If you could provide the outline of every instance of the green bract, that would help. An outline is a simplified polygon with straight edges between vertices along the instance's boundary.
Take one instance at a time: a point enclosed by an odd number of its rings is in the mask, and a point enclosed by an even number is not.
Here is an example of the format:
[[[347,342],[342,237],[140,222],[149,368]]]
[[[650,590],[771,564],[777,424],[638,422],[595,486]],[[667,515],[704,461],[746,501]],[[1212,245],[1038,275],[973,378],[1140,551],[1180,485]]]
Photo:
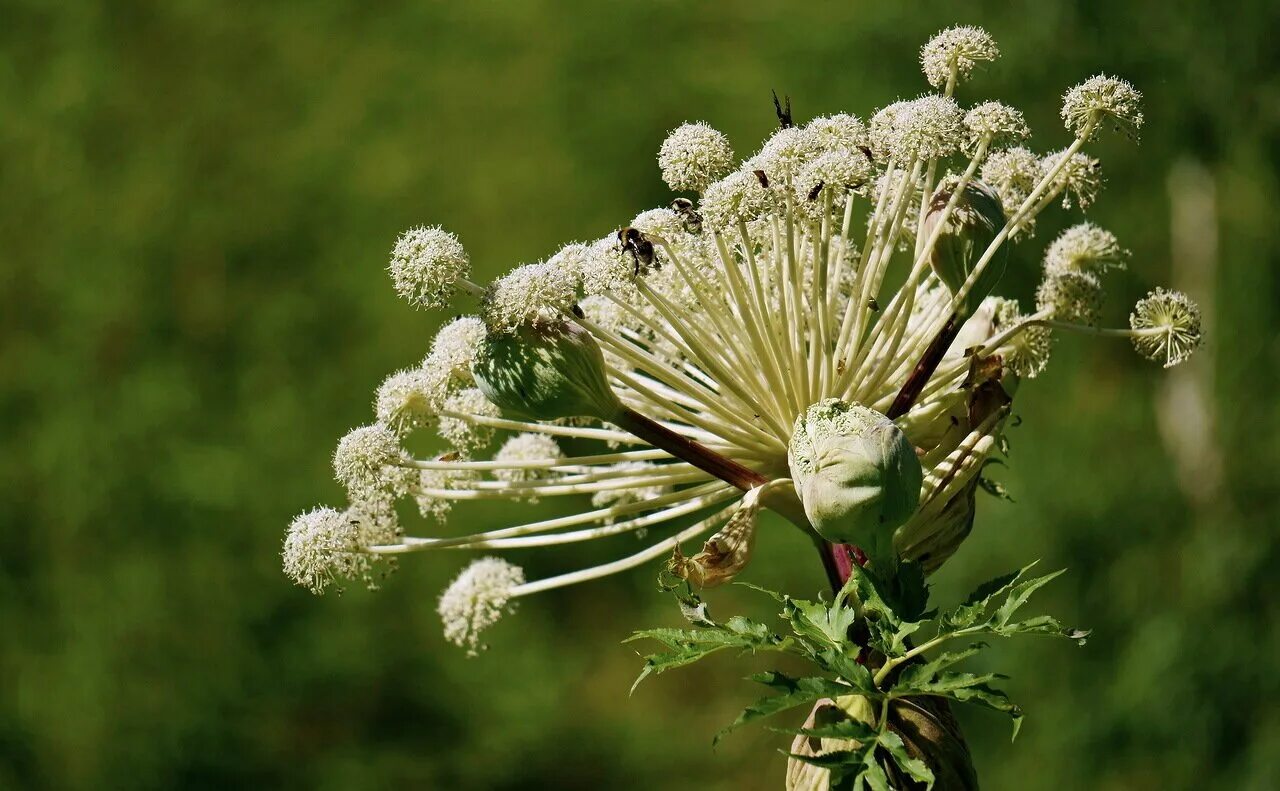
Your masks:
[[[509,333],[488,332],[479,347],[472,368],[477,386],[490,401],[502,409],[518,416],[539,420],[586,416],[612,420],[622,408],[606,379],[603,355],[595,340],[584,330],[569,321],[549,324],[524,325]]]
[[[994,238],[1005,225],[1006,219],[999,196],[985,184],[976,181],[968,183],[949,215],[929,258],[934,272],[953,294],[959,291]],[[958,310],[960,316],[965,316],[994,290],[1007,266],[1007,247],[1002,245],[985,267]],[[953,194],[953,188],[945,184],[934,194],[922,233],[928,239],[935,231]]]
[[[913,447],[899,428],[884,415],[866,407],[829,398],[810,407],[795,423],[789,450],[789,467],[806,514],[817,532],[830,542],[855,545],[864,550],[879,571],[896,567],[892,538],[894,531],[912,515],[918,504],[923,473]]]

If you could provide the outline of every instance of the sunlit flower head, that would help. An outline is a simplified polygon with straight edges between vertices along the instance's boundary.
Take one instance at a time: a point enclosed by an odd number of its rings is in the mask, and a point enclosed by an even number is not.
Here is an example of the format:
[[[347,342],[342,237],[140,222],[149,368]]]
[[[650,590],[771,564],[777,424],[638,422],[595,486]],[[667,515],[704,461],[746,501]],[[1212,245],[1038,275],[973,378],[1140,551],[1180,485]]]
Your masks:
[[[969,78],[978,63],[994,61],[1000,55],[995,41],[985,30],[972,26],[954,26],[938,33],[925,44],[920,53],[920,60],[923,71],[930,85],[941,89],[950,79],[961,80]]]
[[[981,141],[993,148],[1001,148],[1027,139],[1030,135],[1030,130],[1021,112],[1011,106],[995,101],[987,101],[979,104],[970,109],[964,116],[964,123],[968,133],[970,147],[974,147]]]
[[[1129,252],[1120,246],[1114,234],[1091,223],[1086,222],[1068,228],[1049,246],[1045,253],[1044,264],[1046,273],[1055,273],[1067,271],[1080,271],[1099,274],[1108,270],[1124,268]]]
[[[1049,274],[1043,280],[1036,294],[1037,307],[1058,320],[1092,326],[1097,325],[1100,319],[1103,291],[1102,283],[1098,277],[1088,272],[1068,270]]]
[[[1202,341],[1201,315],[1198,306],[1185,295],[1179,292],[1158,288],[1136,304],[1130,319],[1134,345],[1142,355],[1168,368],[1183,362],[1198,348]]]
[[[1109,126],[1131,137],[1136,137],[1144,121],[1142,109],[1142,95],[1130,82],[1105,75],[1097,75],[1072,88],[1065,94],[1061,111],[1061,115],[1068,129],[1088,139],[1095,139],[1104,126]]]
[[[397,292],[412,305],[422,308],[436,309],[447,305],[460,281],[468,277],[470,264],[465,249],[454,235],[438,227],[417,226],[406,231],[397,239],[388,267]]]
[[[513,589],[525,582],[524,572],[521,568],[497,557],[484,557],[474,561],[461,572],[442,594],[438,602],[437,611],[442,619],[446,640],[466,649],[469,655],[475,655],[481,649],[480,634],[515,608],[511,598]]]
[[[733,169],[734,154],[727,137],[706,123],[684,123],[671,132],[661,146],[658,159],[663,179],[674,192],[701,192],[711,183]]]
[[[351,430],[340,441],[333,455],[333,467],[336,477],[353,495],[366,496],[382,490],[395,490],[403,477],[394,465],[403,455],[397,435],[384,425],[376,423]]]

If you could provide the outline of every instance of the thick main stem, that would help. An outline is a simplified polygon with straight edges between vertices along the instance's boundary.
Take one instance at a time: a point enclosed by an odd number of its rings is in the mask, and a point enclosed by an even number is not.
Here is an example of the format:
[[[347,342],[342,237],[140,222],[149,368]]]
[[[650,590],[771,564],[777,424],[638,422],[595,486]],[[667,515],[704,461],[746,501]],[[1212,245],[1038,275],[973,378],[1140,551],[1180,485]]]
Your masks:
[[[936,370],[947,350],[958,334],[960,325],[957,314],[953,314],[926,350],[899,392],[886,414],[889,419],[895,420],[908,412],[914,404],[930,378]]]
[[[769,478],[709,449],[697,442],[687,438],[630,408],[624,407],[612,421],[620,427],[652,445],[662,449],[701,470],[744,491],[769,483]]]

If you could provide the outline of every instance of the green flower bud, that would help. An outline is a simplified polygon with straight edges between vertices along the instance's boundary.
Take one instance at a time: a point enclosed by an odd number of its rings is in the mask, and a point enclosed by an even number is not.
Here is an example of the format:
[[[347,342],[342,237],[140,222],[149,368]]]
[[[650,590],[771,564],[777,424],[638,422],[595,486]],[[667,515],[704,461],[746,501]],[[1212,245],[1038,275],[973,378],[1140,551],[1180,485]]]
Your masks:
[[[958,292],[989,245],[1005,224],[1006,220],[999,195],[981,182],[971,180],[953,208],[931,252],[930,263],[934,272],[953,294]],[[977,279],[958,311],[964,317],[995,289],[1006,268],[1008,245],[1002,245]],[[954,183],[944,183],[933,196],[922,233],[927,240],[942,220],[944,211],[954,192]]]
[[[607,382],[603,354],[593,338],[582,328],[570,322],[556,322],[547,324],[524,325],[509,333],[488,332],[479,347],[472,368],[477,386],[491,402],[507,412],[533,420],[547,420],[586,416],[612,421],[623,408]]]
[[[878,574],[890,573],[897,566],[892,539],[895,530],[913,514],[918,504],[923,474],[913,447],[901,430],[884,415],[869,408],[829,398],[810,407],[795,423],[789,450],[790,471],[808,519],[820,535],[830,542],[857,545],[870,557]]]

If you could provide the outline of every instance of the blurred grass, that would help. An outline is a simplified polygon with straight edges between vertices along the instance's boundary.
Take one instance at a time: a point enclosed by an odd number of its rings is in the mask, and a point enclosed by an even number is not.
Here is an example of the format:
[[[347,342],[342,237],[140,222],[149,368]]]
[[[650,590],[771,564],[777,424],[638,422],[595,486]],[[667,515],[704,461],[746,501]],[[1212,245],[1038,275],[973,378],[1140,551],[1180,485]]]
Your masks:
[[[396,233],[414,222],[440,223],[463,237],[482,277],[545,255],[570,238],[593,238],[667,198],[652,159],[666,129],[701,117],[729,133],[743,155],[774,125],[768,90],[791,94],[799,118],[845,109],[860,113],[923,89],[914,54],[931,32],[958,21],[988,27],[1005,55],[960,98],[996,96],[1025,109],[1042,151],[1066,142],[1056,116],[1061,89],[1101,69],[1130,78],[1147,93],[1148,125],[1139,148],[1116,140],[1098,146],[1110,186],[1090,215],[1135,251],[1132,270],[1113,279],[1108,316],[1117,323],[1148,286],[1170,280],[1168,172],[1179,162],[1203,162],[1217,187],[1220,243],[1209,378],[1226,483],[1211,504],[1193,504],[1179,488],[1152,407],[1165,376],[1120,345],[1064,338],[1049,373],[1020,392],[1012,465],[1001,477],[1018,502],[982,501],[976,533],[936,581],[943,597],[1034,557],[1072,570],[1043,596],[1043,608],[1096,629],[1086,649],[1036,642],[1004,644],[993,661],[1030,717],[1016,745],[996,718],[962,712],[986,787],[1077,789],[1275,788],[1280,782],[1275,479],[1280,447],[1276,394],[1280,67],[1272,42],[1280,20],[1270,3],[1059,2],[939,4],[617,2],[378,5],[0,1],[0,625],[0,786],[18,788],[387,788],[780,788],[783,763],[775,734],[747,731],[711,752],[709,737],[746,699],[746,664],[726,657],[626,692],[639,661],[619,640],[634,628],[674,621],[648,571],[531,599],[492,633],[493,650],[471,662],[441,641],[433,599],[464,557],[414,557],[382,592],[313,599],[278,572],[279,537],[294,512],[339,497],[327,460],[337,436],[367,419],[370,393],[386,372],[420,358],[440,317],[413,312],[395,299],[382,268]],[[749,577],[801,592],[821,584],[807,543],[771,523]],[[520,558],[536,576],[617,554],[626,543]],[[1003,290],[1026,299],[1034,288],[1037,248],[1024,248]],[[715,596],[716,608],[764,611],[756,598],[734,590]],[[1041,224],[1040,245],[1071,218],[1059,213]]]

